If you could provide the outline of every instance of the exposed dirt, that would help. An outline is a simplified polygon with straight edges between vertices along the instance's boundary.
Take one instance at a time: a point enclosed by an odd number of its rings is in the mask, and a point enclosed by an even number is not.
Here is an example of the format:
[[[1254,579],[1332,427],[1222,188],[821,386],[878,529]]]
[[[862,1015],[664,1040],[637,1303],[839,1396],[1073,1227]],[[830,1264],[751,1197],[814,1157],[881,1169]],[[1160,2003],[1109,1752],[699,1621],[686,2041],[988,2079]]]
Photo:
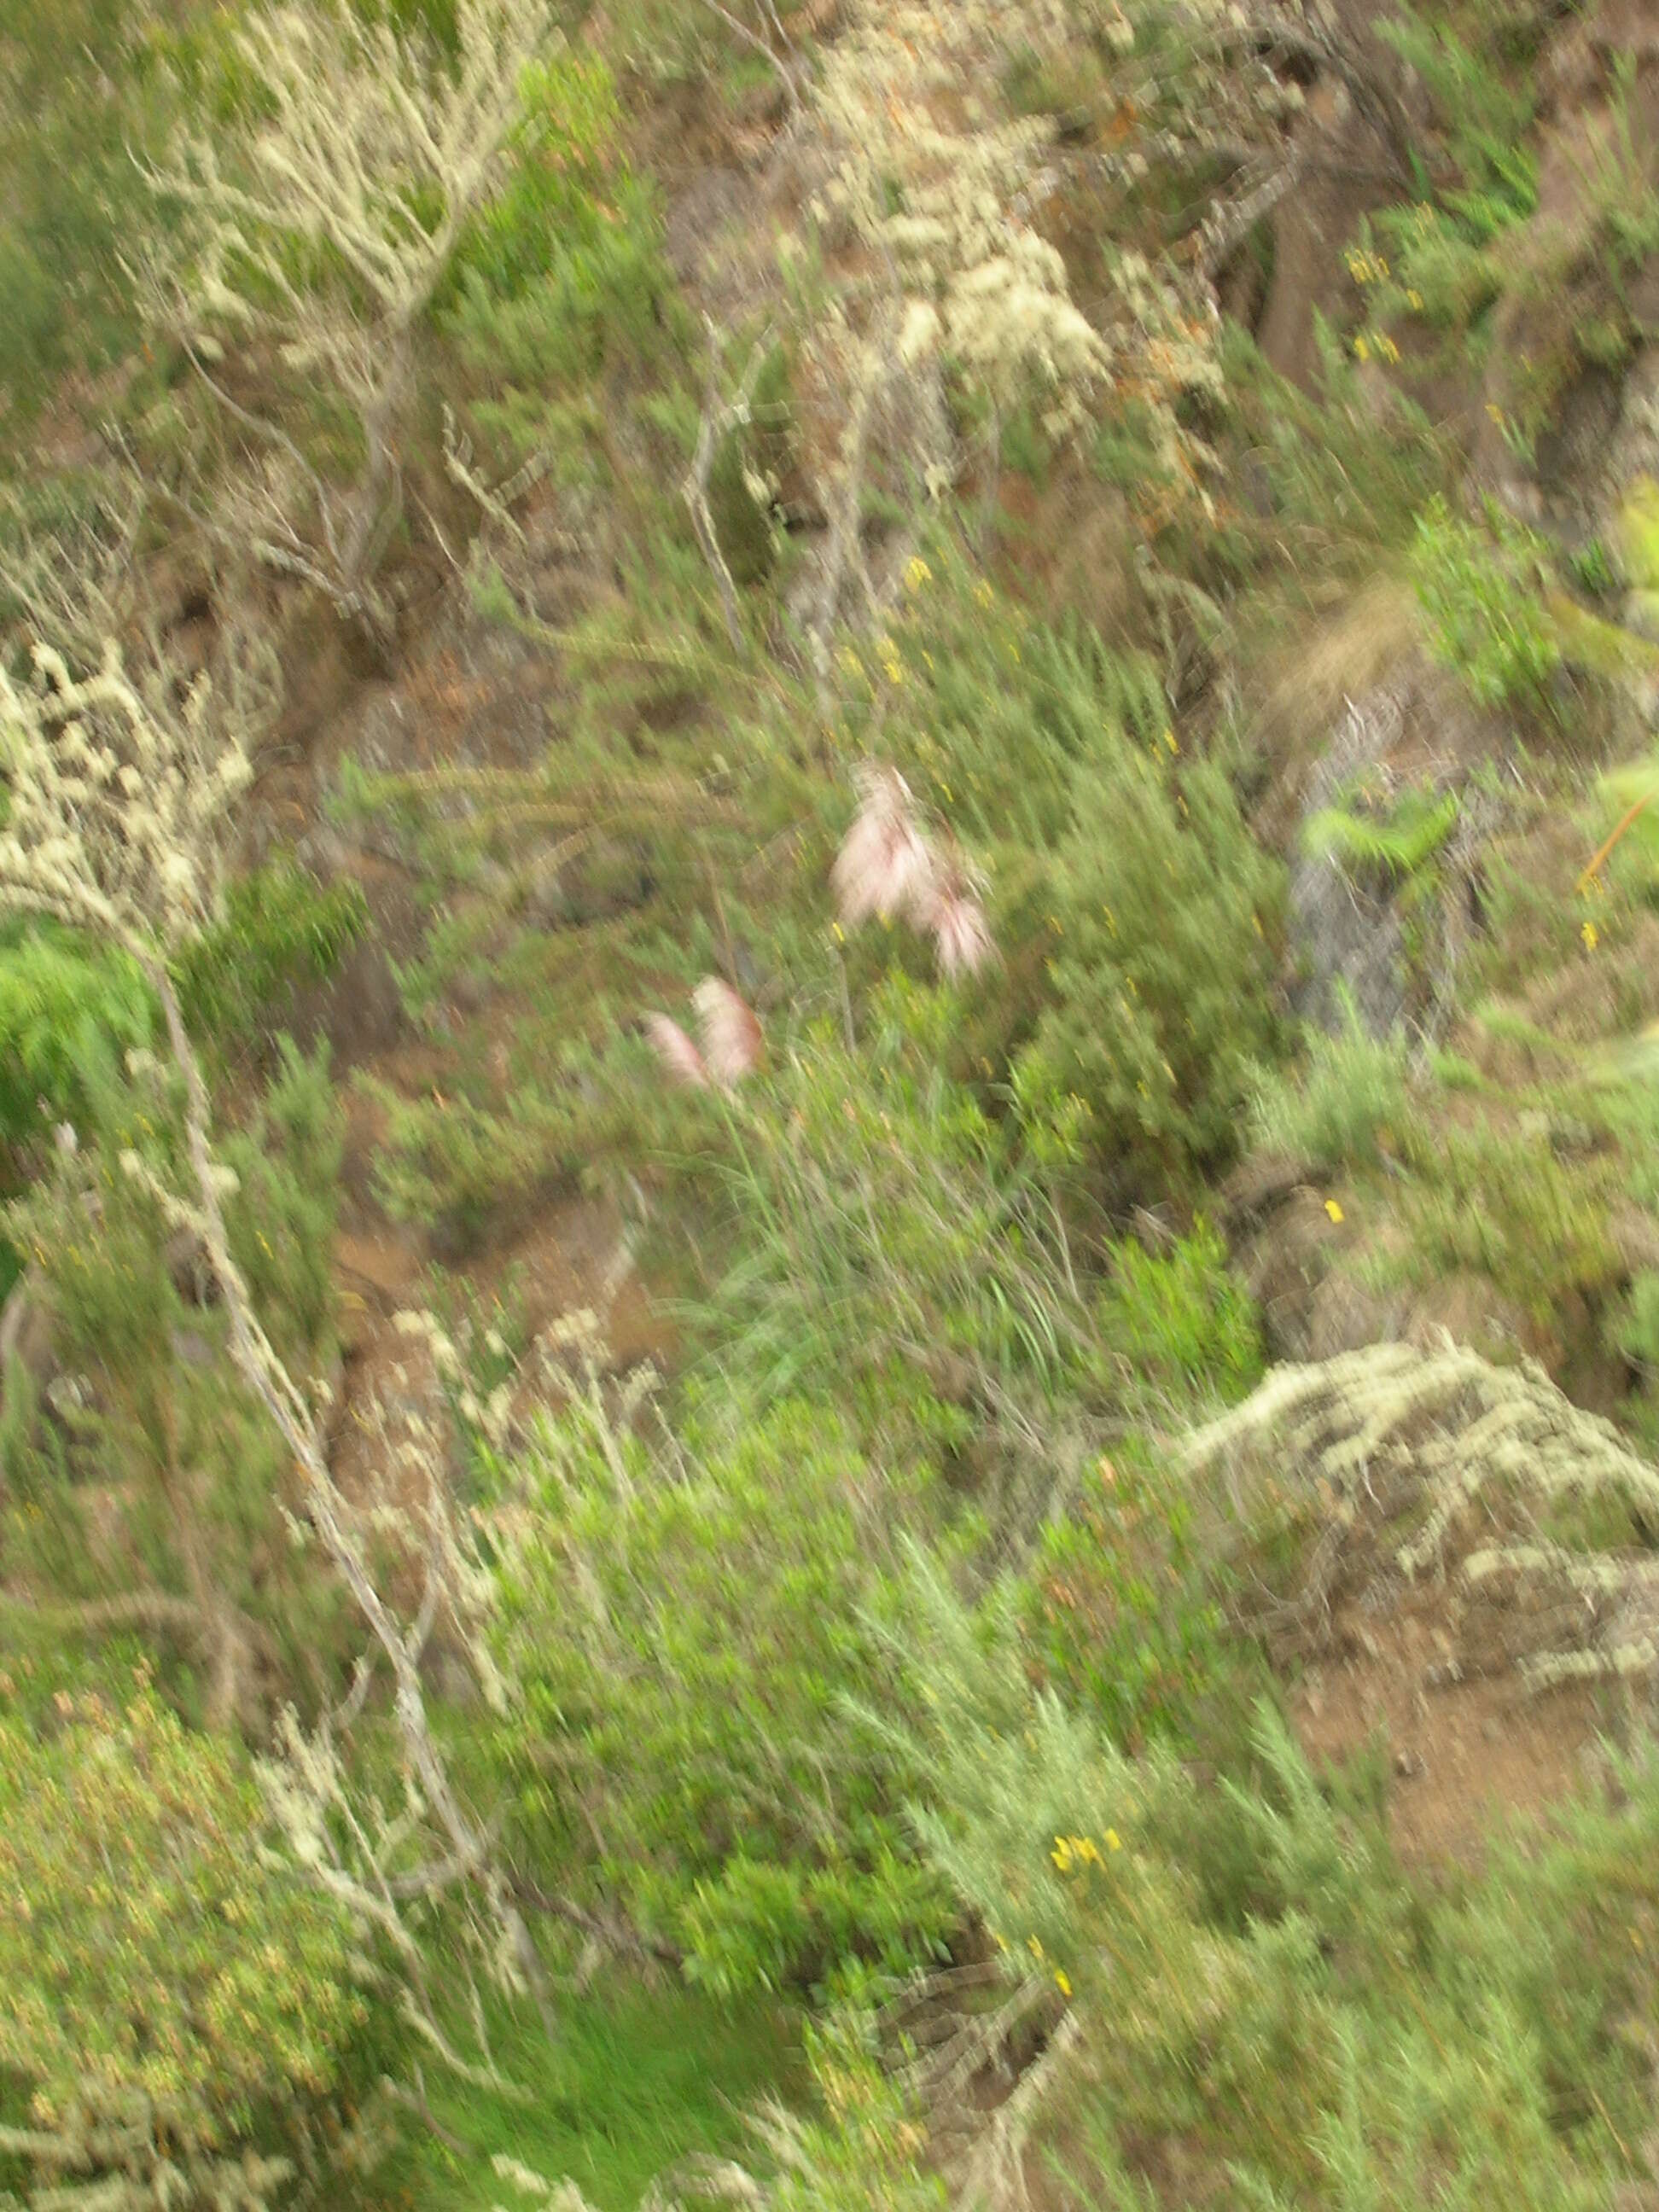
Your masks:
[[[1476,1865],[1496,1818],[1541,1808],[1583,1786],[1596,1770],[1606,1717],[1599,1693],[1577,1686],[1532,1697],[1514,1676],[1445,1680],[1454,1647],[1429,1592],[1408,1607],[1388,1616],[1353,1612],[1336,1623],[1334,1655],[1307,1672],[1289,1701],[1292,1721],[1304,1747],[1316,1765],[1343,1761],[1380,1743],[1389,1763],[1389,1824],[1401,1857],[1407,1865]]]
[[[528,1194],[509,1214],[485,1224],[464,1252],[447,1249],[430,1227],[392,1220],[379,1200],[374,1176],[388,1113],[357,1077],[410,1100],[446,1097],[468,1047],[481,1041],[482,1065],[505,1095],[515,1010],[503,999],[425,1030],[410,1023],[394,971],[418,957],[426,942],[432,892],[399,849],[373,830],[347,830],[329,820],[328,797],[347,758],[374,773],[400,775],[453,767],[513,771],[533,763],[553,734],[567,679],[556,655],[485,627],[453,599],[391,676],[371,666],[337,624],[319,613],[290,625],[284,653],[284,713],[261,754],[243,845],[247,863],[291,850],[324,881],[354,880],[365,894],[368,933],[327,984],[301,990],[272,1019],[306,1045],[326,1036],[347,1124],[335,1256],[343,1362],[332,1429],[336,1474],[349,1492],[368,1482],[367,1408],[379,1397],[394,1407],[410,1390],[409,1341],[394,1327],[398,1313],[424,1304],[434,1261],[455,1283],[484,1298],[503,1297],[531,1335],[578,1309],[599,1316],[605,1357],[623,1365],[666,1354],[673,1338],[631,1266],[621,1218],[612,1206],[556,1188]]]

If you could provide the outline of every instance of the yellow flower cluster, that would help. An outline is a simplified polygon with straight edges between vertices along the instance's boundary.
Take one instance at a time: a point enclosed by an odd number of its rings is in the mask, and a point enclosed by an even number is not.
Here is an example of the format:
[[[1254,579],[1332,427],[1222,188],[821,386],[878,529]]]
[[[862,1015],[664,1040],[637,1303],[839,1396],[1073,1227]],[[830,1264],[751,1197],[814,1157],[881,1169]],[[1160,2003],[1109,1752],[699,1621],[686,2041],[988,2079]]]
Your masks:
[[[1388,261],[1382,256],[1351,250],[1346,257],[1349,272],[1356,283],[1361,285],[1386,278],[1389,272]]]
[[[1092,1836],[1057,1836],[1049,1857],[1062,1875],[1079,1867],[1104,1864],[1100,1846]],[[1121,1850],[1121,1839],[1115,1830],[1109,1827],[1101,1840],[1108,1855]]]
[[[1353,349],[1357,358],[1363,362],[1370,360],[1373,349],[1380,360],[1390,365],[1397,363],[1401,357],[1399,347],[1388,333],[1382,332],[1370,336],[1361,335],[1355,339]]]

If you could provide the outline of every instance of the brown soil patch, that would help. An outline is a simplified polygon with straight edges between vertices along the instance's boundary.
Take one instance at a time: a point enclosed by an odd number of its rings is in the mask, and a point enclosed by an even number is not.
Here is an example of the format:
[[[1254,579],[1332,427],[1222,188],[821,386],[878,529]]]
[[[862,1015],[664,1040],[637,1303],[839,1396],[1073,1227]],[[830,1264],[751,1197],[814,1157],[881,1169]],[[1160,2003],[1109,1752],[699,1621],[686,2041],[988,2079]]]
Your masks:
[[[1602,1717],[1598,1692],[1578,1686],[1531,1697],[1513,1675],[1445,1680],[1453,1644],[1427,1601],[1392,1616],[1351,1614],[1336,1624],[1334,1655],[1308,1672],[1289,1699],[1291,1716],[1303,1747],[1316,1765],[1334,1765],[1382,1742],[1390,1763],[1389,1815],[1394,1841],[1404,1863],[1476,1865],[1496,1819],[1549,1805],[1580,1789],[1597,1765]]]

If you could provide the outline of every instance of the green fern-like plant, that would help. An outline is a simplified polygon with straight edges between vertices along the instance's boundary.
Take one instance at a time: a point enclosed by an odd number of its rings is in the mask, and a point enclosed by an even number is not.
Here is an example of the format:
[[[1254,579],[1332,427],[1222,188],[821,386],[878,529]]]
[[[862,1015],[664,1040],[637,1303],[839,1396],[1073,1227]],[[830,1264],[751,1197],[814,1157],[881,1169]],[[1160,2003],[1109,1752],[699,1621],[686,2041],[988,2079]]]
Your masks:
[[[1442,849],[1460,817],[1461,803],[1456,792],[1439,793],[1413,787],[1402,793],[1383,814],[1364,814],[1338,804],[1321,810],[1310,818],[1304,830],[1304,848],[1312,857],[1327,857],[1408,880],[1426,866]]]

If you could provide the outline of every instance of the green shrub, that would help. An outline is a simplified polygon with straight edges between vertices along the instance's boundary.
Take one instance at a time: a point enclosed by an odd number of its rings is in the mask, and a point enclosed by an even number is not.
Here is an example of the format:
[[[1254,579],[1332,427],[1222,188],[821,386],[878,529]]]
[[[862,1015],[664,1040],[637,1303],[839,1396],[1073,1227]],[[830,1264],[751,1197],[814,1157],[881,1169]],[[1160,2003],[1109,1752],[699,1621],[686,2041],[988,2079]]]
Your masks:
[[[616,163],[620,115],[613,80],[603,59],[595,54],[562,51],[526,73],[521,114],[505,149],[506,178],[500,191],[467,224],[434,310],[441,314],[456,303],[470,281],[498,303],[516,300],[553,272],[569,242],[572,226],[594,224]]]
[[[1645,1268],[1636,1274],[1612,1320],[1610,1336],[1614,1347],[1639,1370],[1650,1391],[1659,1382],[1659,1271]]]
[[[86,945],[54,924],[13,923],[0,930],[0,1143],[18,1145],[55,1121],[80,1119],[87,1109],[85,1072],[91,1064],[149,1044],[153,1036],[156,1011],[137,966],[120,955]]]
[[[1190,1235],[1176,1240],[1167,1252],[1155,1254],[1131,1237],[1106,1246],[1107,1284],[1096,1303],[1098,1323],[1111,1357],[1127,1371],[1128,1392],[1186,1407],[1231,1401],[1246,1393],[1261,1375],[1262,1349],[1257,1315],[1249,1295],[1228,1270],[1226,1246],[1212,1225],[1200,1219]]]
[[[892,1462],[879,1469],[860,1454],[848,1425],[824,1405],[787,1400],[747,1421],[736,1442],[711,1441],[692,1425],[671,1457],[599,1429],[578,1398],[514,1474],[510,1494],[531,1518],[503,1570],[501,1658],[522,1702],[500,1741],[528,1848],[572,1887],[684,1948],[691,1975],[720,1992],[816,1978],[845,1956],[866,1956],[896,1971],[930,1953],[949,1922],[938,1887],[915,1868],[902,1814],[905,1778],[847,1717],[848,1694],[885,1699],[888,1674],[877,1624],[894,1615],[896,1534],[927,1512],[927,1481]]]
[[[98,1085],[76,1162],[34,1187],[5,1214],[6,1231],[27,1261],[63,1384],[42,1395],[18,1364],[0,1400],[0,1512],[8,1566],[67,1635],[96,1635],[100,1621],[158,1613],[158,1635],[174,1662],[167,1680],[182,1701],[254,1725],[272,1694],[326,1696],[332,1686],[343,1596],[290,1537],[293,1471],[264,1409],[229,1378],[222,1309],[198,1294],[192,1262],[149,1194],[117,1164],[131,1149],[165,1175],[176,1174],[182,1138],[172,1096],[155,1083],[111,1080]],[[307,1062],[290,1050],[253,1121],[221,1143],[239,1185],[225,1206],[232,1250],[271,1341],[305,1375],[325,1370],[332,1340],[331,1242],[342,1131],[324,1060]]]
[[[1251,1131],[1254,1142],[1332,1172],[1377,1164],[1384,1143],[1397,1143],[1416,1121],[1407,1042],[1400,1030],[1378,1039],[1367,1030],[1350,993],[1344,988],[1340,1000],[1340,1027],[1335,1033],[1309,1030],[1305,1062],[1296,1073],[1263,1070],[1256,1080],[1251,1107]]]
[[[1548,1320],[1569,1289],[1599,1295],[1616,1283],[1622,1269],[1608,1224],[1619,1171],[1612,1160],[1562,1161],[1540,1138],[1483,1127],[1423,1128],[1405,1148],[1405,1159],[1415,1172],[1401,1187],[1399,1205],[1412,1240],[1407,1268],[1414,1278],[1429,1280],[1464,1269],[1485,1274],[1516,1306],[1541,1323]]]
[[[647,362],[678,344],[682,332],[662,248],[660,219],[653,194],[617,153],[619,112],[610,71],[598,57],[561,54],[529,73],[523,113],[510,145],[506,184],[465,232],[433,311],[477,388],[470,411],[479,429],[509,459],[521,460],[550,443],[568,470],[605,443],[604,405],[591,387],[613,366]]]
[[[573,2183],[595,2212],[635,2212],[657,2177],[691,2158],[743,2158],[750,2141],[748,2118],[764,2100],[792,2096],[804,2082],[800,2020],[793,2008],[762,1996],[738,2004],[655,1977],[605,1976],[560,2010],[555,2039],[526,2008],[485,1999],[491,2051],[501,2079],[490,2087],[442,2069],[428,2071],[428,2092],[437,2127],[412,2130],[380,2176],[376,2203],[444,2207],[444,2212],[533,2211],[526,2172],[549,2177],[547,2212],[575,2212],[566,2190]],[[516,2170],[509,2188],[497,2159],[510,2158]]]
[[[13,1711],[0,1674],[0,1966],[7,1996],[0,2014],[0,2168],[44,2208],[168,2203],[187,2212],[227,2203],[262,2203],[319,2147],[325,2100],[349,2081],[368,2010],[354,1976],[355,1936],[343,1910],[261,1856],[262,1804],[245,1757],[227,1740],[191,1735],[142,1686],[115,1705],[94,1694],[59,1692],[48,1725],[31,1725]]]
[[[1430,641],[1437,656],[1458,673],[1480,705],[1546,704],[1561,650],[1542,605],[1539,582],[1545,552],[1533,536],[1492,509],[1487,531],[1455,517],[1443,499],[1436,497],[1419,519],[1413,559],[1413,581],[1430,625]]]
[[[1220,1164],[1234,1147],[1254,1062],[1267,1055],[1275,1038],[1273,935],[1281,872],[1254,842],[1224,774],[1208,762],[1182,769],[1120,745],[1079,770],[1073,790],[1073,827],[1053,856],[1048,898],[1053,934],[1043,1014],[1014,1074],[1020,1114],[1027,1127],[1056,1128],[1085,1109],[1084,1146],[1097,1165],[1132,1191],[1157,1194]]]
[[[1199,1703],[1220,1680],[1230,1662],[1223,1592],[1191,1499],[1155,1447],[1133,1437],[1099,1465],[1065,1518],[1046,1530],[1027,1576],[1023,1617],[1030,1660],[1071,1705],[1096,1715],[1113,1741],[1137,1751],[1151,1741],[1188,1739]]]
[[[285,994],[299,984],[327,981],[368,928],[368,904],[360,884],[348,878],[324,886],[293,863],[277,863],[235,879],[228,890],[223,915],[189,944],[181,955],[176,978],[182,1008],[193,1033],[222,1048],[258,1034],[270,1036],[277,1023]]]
[[[1170,719],[1158,667],[1148,654],[1109,647],[1091,626],[1070,614],[1055,623],[1037,621],[975,573],[961,550],[940,532],[909,565],[902,603],[888,632],[863,647],[846,646],[840,659],[847,719],[853,735],[879,731],[880,750],[900,764],[920,799],[977,848],[1040,854],[1064,836],[1073,815],[1073,775],[1080,767],[1129,743],[1159,744]]]
[[[8,213],[0,232],[0,293],[8,307],[0,337],[0,440],[15,436],[52,395],[59,378],[75,369],[95,373],[137,350],[140,325],[123,256],[134,228],[149,219],[148,195],[130,155],[133,146],[155,151],[177,106],[166,76],[148,65],[151,52],[133,10],[120,0],[66,0],[66,5],[43,10],[27,0],[0,0],[0,48],[6,55],[6,100],[0,112],[0,194]]]
[[[1379,26],[1379,34],[1413,70],[1427,92],[1432,124],[1442,141],[1422,163],[1422,188],[1408,203],[1384,208],[1363,221],[1346,253],[1347,268],[1365,303],[1369,327],[1355,348],[1396,365],[1401,356],[1389,328],[1407,320],[1431,341],[1426,357],[1416,349],[1412,365],[1465,374],[1487,357],[1498,302],[1528,277],[1523,258],[1516,252],[1517,234],[1538,208],[1538,158],[1528,136],[1534,101],[1525,75],[1517,79],[1491,19],[1468,40],[1450,25],[1404,8]]]
[[[1230,1747],[1219,1786],[1195,1790],[1190,1771],[1158,1748],[1130,1759],[1027,1674],[1012,1610],[969,1613],[937,1574],[918,1571],[908,1632],[926,1726],[898,1723],[890,1735],[925,1778],[915,1818],[927,1854],[988,1928],[1015,1980],[1071,2015],[1076,2033],[1051,2075],[1028,2156],[1038,2168],[1053,2159],[1057,2203],[1129,2209],[1152,2202],[1146,2180],[1179,2162],[1184,2203],[1239,2203],[1268,2212],[1355,2212],[1355,2207],[1519,2205],[1532,2212],[1592,2212],[1633,2173],[1651,2082],[1645,2039],[1628,2033],[1659,1997],[1658,1767],[1626,1769],[1607,1798],[1555,1808],[1549,1823],[1495,1846],[1482,1872],[1457,1881],[1404,1875],[1393,1858],[1373,1792],[1317,1781],[1277,1712],[1261,1707],[1249,1740]]]
[[[722,1136],[691,1163],[702,1192],[713,1186],[718,1210],[696,1223],[699,1243],[718,1253],[696,1316],[707,1367],[764,1401],[794,1389],[821,1395],[843,1408],[872,1452],[950,1454],[963,1488],[1011,1541],[1020,1543],[1086,1455],[1091,1411],[1103,1404],[1106,1379],[1092,1316],[1071,1273],[1051,1188],[1039,1167],[943,1065],[954,1021],[952,1000],[894,974],[875,991],[866,1039],[850,1045],[836,1024],[814,1024],[768,1081],[745,1091]]]
[[[1376,577],[1380,556],[1408,542],[1417,515],[1452,465],[1444,433],[1405,394],[1395,395],[1393,421],[1380,424],[1359,364],[1316,310],[1320,377],[1311,392],[1273,371],[1249,333],[1231,319],[1223,323],[1218,353],[1224,379],[1224,447],[1254,497],[1235,501],[1184,550],[1188,565],[1206,575],[1214,569],[1249,580],[1287,570],[1310,595],[1322,593],[1334,575],[1368,584]]]
[[[359,1088],[384,1108],[388,1121],[375,1172],[377,1194],[392,1218],[439,1226],[462,1248],[474,1246],[507,1206],[534,1195],[579,1164],[580,1122],[568,1098],[538,1091],[514,1090],[495,1108],[470,1097],[461,1084],[438,1097],[409,1097],[392,1084],[360,1073]]]
[[[149,1045],[157,1033],[159,1012],[137,968],[122,955],[86,944],[54,923],[30,921],[0,927],[0,1142],[18,1142],[59,1118],[74,1121],[88,1109],[87,1070],[94,1065],[109,1071],[130,1050]],[[221,1048],[271,1028],[283,992],[298,982],[326,980],[368,926],[367,905],[360,887],[349,880],[324,889],[298,868],[281,866],[256,871],[231,884],[223,917],[185,948],[175,978],[188,1024],[198,1038]]]
[[[1302,830],[1304,848],[1313,857],[1328,857],[1411,884],[1428,869],[1459,820],[1462,809],[1459,793],[1408,787],[1382,811],[1358,811],[1352,805],[1339,802],[1314,812]]]
[[[1115,1741],[1129,1745],[1188,1731],[1200,1699],[1215,1686],[1226,1661],[1220,1585],[1190,1493],[1171,1468],[1168,1453],[1149,1436],[1132,1435],[1098,1460],[1063,1515],[1045,1527],[1026,1577],[1025,1632],[1045,1679],[1098,1716]],[[1109,1363],[1120,1370],[1121,1401],[1156,1421],[1237,1400],[1259,1380],[1264,1362],[1257,1316],[1249,1297],[1228,1273],[1224,1244],[1213,1229],[1205,1223],[1160,1255],[1128,1238],[1107,1247],[1108,1279],[1095,1304]]]

